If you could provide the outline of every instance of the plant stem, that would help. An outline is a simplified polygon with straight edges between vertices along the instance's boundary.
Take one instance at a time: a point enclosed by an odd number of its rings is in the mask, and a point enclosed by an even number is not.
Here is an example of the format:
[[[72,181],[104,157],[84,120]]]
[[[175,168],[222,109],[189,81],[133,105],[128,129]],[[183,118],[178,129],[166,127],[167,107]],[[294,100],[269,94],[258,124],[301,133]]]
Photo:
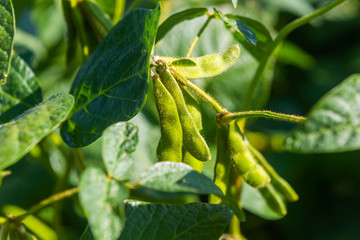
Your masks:
[[[204,31],[205,29],[213,18],[212,14],[210,17],[209,15],[207,20],[199,31],[197,35],[191,44],[187,53],[186,58],[189,58],[200,37]]]
[[[131,5],[126,12],[127,13],[136,8],[141,4],[142,0],[134,0]]]
[[[24,220],[28,216],[33,214],[42,208],[48,205],[63,199],[69,197],[73,196],[73,195],[78,193],[79,189],[78,187],[75,187],[53,195],[48,198],[43,200],[39,203],[30,208],[27,212],[14,218],[14,219],[16,222],[20,222]]]
[[[275,39],[270,46],[268,50],[260,61],[255,74],[251,82],[246,95],[243,107],[243,110],[249,110],[251,106],[251,102],[256,89],[259,84],[265,68],[268,60],[271,55],[278,46],[290,32],[303,25],[308,23],[314,19],[324,14],[337,6],[347,0],[336,0],[331,3],[303,17],[297,19],[288,24],[280,31]]]
[[[123,0],[116,0],[115,3],[114,13],[112,21],[114,25],[119,21],[120,21],[123,15],[125,6],[125,1]]]
[[[217,120],[220,122],[224,123],[228,123],[234,120],[244,118],[260,118],[258,117],[266,118],[270,118],[276,120],[291,122],[300,123],[306,120],[306,118],[301,116],[286,114],[278,113],[270,111],[264,110],[260,110],[256,111],[248,111],[231,113],[231,112],[224,114],[219,116]]]
[[[171,69],[171,71],[173,75],[178,82],[184,86],[189,88],[192,91],[204,101],[208,103],[217,113],[227,112],[226,108],[225,108],[220,104],[212,97],[202,89],[195,84],[190,81],[183,76],[175,70],[173,69]]]
[[[86,168],[86,164],[83,154],[80,149],[74,148],[72,148],[74,159],[78,166],[81,172],[85,170]]]

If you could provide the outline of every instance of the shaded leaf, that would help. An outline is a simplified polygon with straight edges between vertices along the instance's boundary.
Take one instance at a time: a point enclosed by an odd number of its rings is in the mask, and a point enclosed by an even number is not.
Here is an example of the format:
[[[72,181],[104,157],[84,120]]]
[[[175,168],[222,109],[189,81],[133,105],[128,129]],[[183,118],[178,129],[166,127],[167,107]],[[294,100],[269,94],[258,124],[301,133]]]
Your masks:
[[[102,152],[103,158],[107,172],[111,177],[119,181],[128,180],[132,172],[134,165],[133,158],[131,157],[131,153],[134,152],[138,143],[138,128],[132,123],[126,122],[128,123],[117,123],[112,125],[105,130],[102,145]]]
[[[33,107],[42,101],[42,96],[41,89],[37,80],[29,66],[18,56],[13,56],[11,62],[11,67],[10,72],[8,78],[8,82],[6,85],[0,86],[0,123],[5,123],[9,121],[22,113],[28,109]]]
[[[208,10],[205,8],[191,8],[174,14],[167,18],[159,27],[155,42],[157,42],[163,38],[166,34],[168,32],[176,25],[186,20],[189,20],[195,18],[200,17],[208,13]]]
[[[0,85],[6,83],[7,76],[9,71],[10,61],[14,38],[15,28],[15,19],[14,12],[11,0],[0,0],[0,14],[1,18],[0,19]]]
[[[125,218],[122,213],[123,203],[128,194],[127,189],[123,184],[112,179],[108,179],[104,172],[96,168],[88,168],[82,174],[79,185],[79,196],[81,204],[88,216],[87,216],[91,230],[95,239],[99,240],[106,239],[117,239],[121,232]]]
[[[233,19],[229,19],[228,17],[224,15],[216,9],[214,9],[214,13],[217,18],[221,20],[230,31],[234,34],[239,35],[246,39],[250,44],[256,45],[257,41],[257,38],[255,34],[252,30],[252,29],[247,26],[244,22],[240,21],[234,21]]]
[[[212,181],[212,180],[201,174],[196,171],[192,168],[186,164],[182,163],[168,162],[158,162],[147,171],[142,174],[139,181],[140,185],[154,190],[166,192],[186,192],[198,194],[209,194],[224,195],[221,191]]]
[[[126,204],[126,211],[127,219],[124,230],[120,237],[120,240],[130,240],[139,239],[146,240],[170,239],[199,240],[197,239],[217,240],[222,234],[232,218],[233,214],[231,210],[224,206],[201,203],[193,203],[182,205],[172,205],[156,203],[157,204],[141,204],[135,205]]]
[[[137,9],[131,12],[127,15],[110,31],[90,58],[82,67],[77,75],[70,92],[75,95],[75,105],[70,118],[61,128],[61,134],[64,140],[69,146],[76,147],[81,147],[91,143],[101,136],[102,132],[105,128],[113,123],[120,121],[126,121],[135,116],[143,106],[146,99],[149,78],[150,56],[156,32],[160,11],[159,6],[156,10]]]
[[[315,104],[308,114],[307,120],[298,126],[284,141],[284,146],[287,150],[302,153],[325,153],[351,151],[360,149],[360,133],[359,129],[360,125],[360,74],[356,74],[349,77],[340,84],[325,95]]]
[[[269,32],[265,26],[261,23],[255,20],[245,17],[228,14],[224,16],[228,19],[229,25],[224,22],[226,26],[232,34],[234,38],[242,44],[256,59],[260,60],[267,52],[270,45],[273,41],[271,36]],[[236,26],[240,30],[243,26],[245,31],[248,27],[255,34],[256,40],[256,44],[254,44],[243,37],[236,29]],[[236,25],[233,24],[236,23]]]
[[[241,195],[241,202],[243,209],[244,209],[262,218],[269,220],[276,220],[281,218],[284,216],[273,210],[268,201],[265,200],[259,189],[254,188],[245,183],[243,183],[243,185]]]
[[[1,170],[15,163],[29,151],[34,146],[50,133],[56,129],[67,117],[74,103],[74,98],[68,94],[57,94],[44,101],[40,104],[28,110],[13,120],[0,126],[0,170]]]

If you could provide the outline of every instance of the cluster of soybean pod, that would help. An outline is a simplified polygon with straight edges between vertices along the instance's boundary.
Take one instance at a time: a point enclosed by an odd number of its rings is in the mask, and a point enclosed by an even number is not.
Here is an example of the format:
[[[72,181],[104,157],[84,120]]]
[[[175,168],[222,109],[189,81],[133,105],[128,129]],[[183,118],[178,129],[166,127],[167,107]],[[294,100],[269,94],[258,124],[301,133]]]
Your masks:
[[[210,96],[188,79],[195,79],[211,77],[219,74],[225,71],[235,63],[241,53],[238,45],[233,45],[224,53],[208,55],[196,58],[181,58],[152,56],[152,76],[155,101],[160,120],[161,135],[157,150],[157,156],[159,161],[185,162],[199,172],[203,171],[203,163],[211,159],[209,147],[201,134],[202,126],[202,118],[198,101],[190,91],[194,93],[202,100],[209,103],[217,112],[217,155],[214,180],[215,184],[222,190],[224,194],[229,195],[230,189],[235,183],[231,181],[231,170],[235,168],[236,175],[241,177],[245,182],[254,188],[258,188],[261,194],[273,211],[282,216],[286,214],[286,206],[285,201],[296,201],[298,196],[291,186],[282,178],[276,172],[259,151],[250,144],[245,137],[242,128],[243,119],[230,120],[230,122],[220,121],[222,116],[229,112],[219,104]],[[211,196],[210,203],[220,203],[221,199]]]

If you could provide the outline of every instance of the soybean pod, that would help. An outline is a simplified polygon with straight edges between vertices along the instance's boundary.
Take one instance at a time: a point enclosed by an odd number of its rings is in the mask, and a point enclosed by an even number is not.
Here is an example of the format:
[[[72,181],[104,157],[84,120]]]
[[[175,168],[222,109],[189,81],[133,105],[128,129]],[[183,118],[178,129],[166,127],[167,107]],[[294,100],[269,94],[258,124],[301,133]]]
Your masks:
[[[283,200],[279,195],[271,184],[268,184],[268,185],[260,189],[259,190],[262,196],[265,200],[271,209],[275,212],[281,216],[285,216],[287,213],[285,202]]]
[[[181,162],[182,158],[182,141],[183,136],[182,129],[176,105],[174,100],[170,94],[166,89],[158,77],[154,75],[153,79],[154,93],[156,105],[160,120],[160,125],[161,135],[157,150],[157,154],[159,161],[166,161]]]
[[[234,163],[236,169],[238,170],[239,174],[243,176],[244,180],[250,185],[254,187],[259,187],[259,188],[263,187],[270,182],[270,177],[262,167],[258,165],[255,159],[251,153],[248,149],[245,143],[244,137],[236,123],[236,121],[234,121],[229,124],[229,141],[230,149],[232,153],[232,159]]]
[[[174,77],[165,65],[162,70],[159,66],[157,70],[164,85],[175,101],[179,116],[183,133],[183,145],[189,152],[192,156],[201,161],[207,161],[211,159],[210,151],[204,139],[201,135],[195,124],[195,123],[188,110],[180,88]]]
[[[283,195],[286,200],[292,202],[297,201],[298,199],[298,195],[288,182],[279,176],[277,172],[274,169],[266,160],[262,154],[250,144],[248,144],[248,147],[251,152],[257,161],[266,171],[271,177],[271,183],[278,192]]]
[[[217,151],[216,159],[216,163],[214,171],[214,183],[221,189],[224,194],[227,194],[229,186],[229,181],[231,173],[232,168],[231,161],[232,161],[231,156],[231,151],[230,153],[228,138],[229,140],[229,130],[228,125],[224,124],[219,124],[217,127],[216,137]],[[217,204],[221,202],[220,198],[214,195],[210,195],[210,203]]]
[[[202,117],[200,109],[200,107],[197,101],[189,91],[185,88],[181,88],[187,108],[194,121],[198,131],[202,131]],[[201,172],[203,168],[203,162],[197,159],[191,155],[187,149],[183,145],[183,162],[194,168],[196,171]]]

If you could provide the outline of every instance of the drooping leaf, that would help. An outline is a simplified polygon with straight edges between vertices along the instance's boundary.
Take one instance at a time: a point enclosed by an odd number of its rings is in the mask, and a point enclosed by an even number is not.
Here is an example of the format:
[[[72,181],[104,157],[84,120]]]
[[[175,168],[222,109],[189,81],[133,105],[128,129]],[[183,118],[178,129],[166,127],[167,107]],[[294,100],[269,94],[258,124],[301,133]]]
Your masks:
[[[255,58],[259,60],[266,54],[268,49],[270,45],[273,41],[271,36],[269,32],[265,26],[261,23],[255,20],[248,18],[240,16],[228,14],[222,17],[229,19],[226,24],[224,20],[225,25],[229,30],[232,34],[234,38],[242,44]],[[238,32],[243,28],[245,33],[247,28],[250,28],[252,33],[254,33],[256,38],[256,44],[254,44],[246,39],[245,39],[243,35]]]
[[[155,56],[164,61],[168,66],[172,67],[179,73],[183,76],[189,79],[206,78],[213,77],[222,73],[229,69],[232,65],[233,66],[238,59],[240,55],[240,49],[238,45],[233,45],[226,51],[222,53],[207,55],[201,57],[195,58],[184,58],[180,59],[172,57]]]
[[[30,215],[21,222],[33,233],[41,239],[56,240],[58,239],[56,232],[39,219],[36,217],[32,215]],[[5,216],[11,215],[15,217],[23,214],[27,212],[23,209],[17,206],[11,205],[6,205],[1,208],[1,210]]]
[[[28,110],[11,121],[0,126],[0,170],[1,170],[15,163],[29,151],[34,146],[50,133],[56,129],[67,117],[74,103],[74,98],[69,94],[59,94],[51,97],[40,104]]]
[[[192,9],[187,9],[183,11],[176,13],[172,15],[163,22],[159,27],[158,32],[156,38],[156,42],[157,42],[163,38],[166,34],[168,32],[176,25],[186,20],[189,20],[195,18],[200,17],[208,13],[208,10],[205,8],[190,8]]]
[[[241,36],[247,40],[250,44],[256,45],[257,43],[257,37],[256,35],[248,25],[241,21],[235,21],[231,19],[230,19],[219,11],[215,9],[214,8],[214,13],[217,18],[221,20],[230,31]]]
[[[107,172],[111,177],[119,181],[128,180],[132,172],[134,165],[133,158],[131,157],[131,153],[134,152],[138,143],[138,128],[132,123],[126,122],[128,123],[117,123],[112,125],[105,130],[102,145],[102,152],[103,158]]]
[[[154,10],[141,9],[137,9],[131,12],[127,15],[110,31],[90,58],[82,67],[77,75],[70,92],[75,95],[75,105],[70,118],[61,128],[61,133],[64,140],[67,144],[73,147],[81,147],[91,143],[101,136],[102,131],[111,124],[120,121],[126,121],[135,116],[143,106],[146,99],[149,76],[150,61],[149,60],[155,37],[160,11],[159,7]]]
[[[193,203],[182,205],[172,205],[156,203],[154,204],[141,204],[135,205],[126,204],[126,211],[127,219],[124,230],[118,240],[129,240],[140,239],[145,240],[170,239],[197,240],[202,239],[213,240],[211,239],[217,240],[221,235],[232,218],[233,214],[231,210],[224,206],[201,203]]]
[[[299,125],[284,141],[284,146],[287,150],[302,153],[325,153],[351,151],[360,149],[360,107],[359,103],[360,99],[360,74],[354,74],[348,78],[321,98],[313,107],[308,114],[307,120]]]
[[[209,194],[224,195],[221,191],[210,179],[203,175],[199,173],[192,168],[186,164],[182,163],[168,162],[158,162],[147,171],[142,174],[139,181],[140,185],[145,187],[159,191],[168,192],[186,192],[198,194]]]
[[[123,222],[125,221],[125,217],[122,213],[123,203],[128,194],[128,190],[123,184],[112,179],[108,179],[104,172],[96,168],[88,168],[82,174],[79,185],[79,194],[80,202],[86,213],[93,236],[95,240],[109,239],[109,240],[118,238],[123,228]]]
[[[7,82],[7,78],[9,70],[11,54],[12,49],[13,45],[15,29],[15,21],[14,12],[11,0],[0,0],[0,17],[1,15],[0,22],[0,85],[1,85]]]
[[[269,204],[264,198],[259,189],[254,188],[245,183],[244,183],[242,188],[241,199],[241,203],[243,208],[248,211],[262,218],[269,220],[276,220],[282,218],[283,216],[274,211],[272,207]]]
[[[28,109],[33,107],[42,101],[42,96],[41,89],[37,80],[29,66],[18,56],[13,56],[11,62],[11,67],[8,78],[8,83],[0,87],[0,124],[5,123],[9,121],[22,113]]]

